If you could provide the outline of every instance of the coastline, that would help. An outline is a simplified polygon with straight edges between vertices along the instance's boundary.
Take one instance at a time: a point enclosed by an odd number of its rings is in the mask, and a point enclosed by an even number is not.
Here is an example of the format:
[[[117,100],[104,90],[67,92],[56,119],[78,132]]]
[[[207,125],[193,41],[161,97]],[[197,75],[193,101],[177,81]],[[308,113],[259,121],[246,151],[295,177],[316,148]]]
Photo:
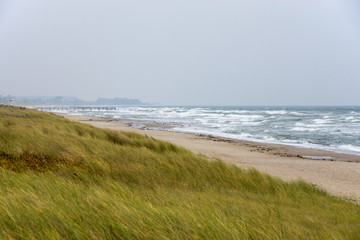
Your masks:
[[[135,128],[130,126],[128,119],[117,119],[102,117],[93,117],[77,115],[58,114],[68,119],[85,123],[102,128],[106,128],[114,130],[135,132],[169,142],[186,148],[198,154],[202,154],[212,158],[219,158],[226,162],[231,163],[244,168],[254,168],[260,171],[280,178],[286,181],[300,179],[310,182],[319,187],[324,189],[333,194],[347,197],[360,202],[360,156],[358,155],[339,153],[322,150],[302,148],[286,145],[255,142],[203,135],[162,130],[152,130]],[[174,126],[168,125],[162,125],[158,128],[171,128]],[[319,159],[310,159],[303,156],[320,157]],[[156,128],[156,123],[145,127]],[[138,119],[133,121],[140,122]]]

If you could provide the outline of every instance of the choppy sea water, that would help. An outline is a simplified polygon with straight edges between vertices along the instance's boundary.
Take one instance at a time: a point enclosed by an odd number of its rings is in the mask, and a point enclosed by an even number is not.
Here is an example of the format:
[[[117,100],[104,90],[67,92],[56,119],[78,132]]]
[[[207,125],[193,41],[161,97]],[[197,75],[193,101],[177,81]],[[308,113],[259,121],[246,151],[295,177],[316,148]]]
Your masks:
[[[329,150],[339,152],[356,154],[360,155],[360,107],[210,107],[164,107],[144,106],[140,107],[136,106],[42,106],[37,108],[46,111],[71,114],[94,116],[101,116],[115,118],[130,119],[151,121],[161,123],[170,123],[175,125],[175,128],[166,130],[182,132],[186,132],[211,135],[238,139],[272,143],[278,143],[303,147]]]

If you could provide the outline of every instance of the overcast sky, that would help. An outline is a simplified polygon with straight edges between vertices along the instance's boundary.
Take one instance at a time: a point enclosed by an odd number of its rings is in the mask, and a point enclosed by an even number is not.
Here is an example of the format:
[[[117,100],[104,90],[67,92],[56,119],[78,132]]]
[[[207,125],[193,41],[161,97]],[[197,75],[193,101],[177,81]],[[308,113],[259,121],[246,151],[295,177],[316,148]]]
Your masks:
[[[145,102],[173,105],[360,105],[360,6],[358,0],[185,0],[177,1],[157,0],[0,0],[0,94],[30,96],[39,95],[52,96],[57,95],[78,97],[87,100],[92,100],[98,97],[119,97],[138,98]]]

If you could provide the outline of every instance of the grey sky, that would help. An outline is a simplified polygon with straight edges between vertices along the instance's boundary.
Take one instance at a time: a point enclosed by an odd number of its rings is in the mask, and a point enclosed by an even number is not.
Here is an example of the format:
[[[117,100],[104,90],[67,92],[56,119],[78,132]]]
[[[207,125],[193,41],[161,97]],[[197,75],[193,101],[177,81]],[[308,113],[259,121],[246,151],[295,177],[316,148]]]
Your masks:
[[[111,0],[0,0],[0,94],[23,95],[53,95],[74,96],[89,100],[99,97],[121,97],[138,98],[145,102],[182,105],[360,105],[360,6],[357,0],[209,0],[183,0],[179,1],[159,0],[134,0],[129,1]]]

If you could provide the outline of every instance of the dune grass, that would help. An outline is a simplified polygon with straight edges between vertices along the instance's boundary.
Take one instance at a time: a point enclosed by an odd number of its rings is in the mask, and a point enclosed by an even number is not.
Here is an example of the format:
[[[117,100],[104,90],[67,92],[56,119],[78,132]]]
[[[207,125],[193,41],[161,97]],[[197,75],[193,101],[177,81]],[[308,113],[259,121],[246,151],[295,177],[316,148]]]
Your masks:
[[[302,181],[288,183],[253,170],[245,170],[218,160],[210,160],[177,146],[134,133],[106,130],[68,120],[56,115],[17,107],[0,106],[0,239],[360,239],[360,206],[340,198],[333,196]]]

